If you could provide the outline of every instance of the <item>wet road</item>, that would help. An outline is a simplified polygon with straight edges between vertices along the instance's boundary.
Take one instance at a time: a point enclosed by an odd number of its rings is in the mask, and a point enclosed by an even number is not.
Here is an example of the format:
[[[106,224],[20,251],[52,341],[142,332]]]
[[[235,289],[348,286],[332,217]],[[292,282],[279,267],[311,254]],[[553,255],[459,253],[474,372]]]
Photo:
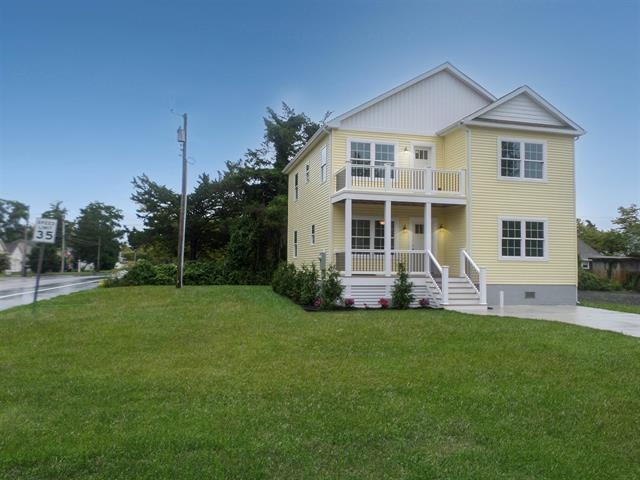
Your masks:
[[[80,275],[76,276],[72,275],[50,275],[41,277],[38,295],[38,301],[54,297],[97,287],[98,283],[105,276],[99,275],[92,276]],[[4,277],[0,279],[0,311],[17,306],[32,303],[36,281],[35,277]]]

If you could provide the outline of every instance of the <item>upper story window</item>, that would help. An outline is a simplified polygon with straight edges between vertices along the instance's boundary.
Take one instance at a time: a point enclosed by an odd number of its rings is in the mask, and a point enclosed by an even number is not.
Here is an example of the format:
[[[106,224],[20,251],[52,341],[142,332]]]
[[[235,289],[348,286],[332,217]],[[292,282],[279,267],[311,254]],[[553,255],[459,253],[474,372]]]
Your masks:
[[[503,219],[500,220],[500,235],[501,239],[500,256],[503,259],[546,259],[547,240],[546,235],[546,220],[530,219]]]
[[[395,162],[395,145],[382,143],[368,142],[350,141],[350,154],[349,159],[352,164],[357,166],[352,167],[352,176],[384,178],[384,168],[370,168],[373,167],[384,167],[385,164],[393,165]],[[359,168],[357,165],[363,165]]]
[[[321,150],[320,174],[321,182],[325,182],[327,179],[327,148],[325,145]]]
[[[315,224],[312,224],[310,230],[310,241],[311,245],[315,245],[316,241],[316,228]]]
[[[305,183],[309,183],[310,179],[310,167],[309,163],[306,163],[305,166]]]
[[[297,172],[294,176],[294,199],[297,200],[299,199],[299,175]]]
[[[505,178],[544,180],[546,176],[545,168],[546,158],[545,143],[541,141],[502,139],[500,141],[500,177]]]

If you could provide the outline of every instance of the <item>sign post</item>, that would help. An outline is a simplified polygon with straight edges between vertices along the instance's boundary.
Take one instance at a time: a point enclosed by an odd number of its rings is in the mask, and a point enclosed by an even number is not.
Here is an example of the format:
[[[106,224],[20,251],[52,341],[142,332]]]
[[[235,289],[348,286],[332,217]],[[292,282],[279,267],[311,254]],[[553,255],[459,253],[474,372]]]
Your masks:
[[[39,286],[42,267],[44,252],[44,248],[45,244],[51,244],[55,243],[56,230],[57,224],[57,219],[37,218],[34,228],[33,241],[40,244],[40,248],[37,271],[36,281],[33,304],[36,304]]]

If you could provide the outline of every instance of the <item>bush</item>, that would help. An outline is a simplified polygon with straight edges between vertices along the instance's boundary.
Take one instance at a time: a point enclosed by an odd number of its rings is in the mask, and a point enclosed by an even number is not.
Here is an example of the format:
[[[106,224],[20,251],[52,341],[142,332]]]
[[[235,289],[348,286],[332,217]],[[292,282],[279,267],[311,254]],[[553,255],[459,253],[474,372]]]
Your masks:
[[[622,286],[616,282],[612,282],[607,279],[599,277],[592,273],[582,269],[579,270],[578,287],[579,290],[613,291],[621,290]]]
[[[114,281],[113,285],[144,285],[153,285],[155,280],[156,273],[153,265],[148,260],[140,260],[134,264],[120,280]]]
[[[328,309],[334,306],[341,298],[344,287],[341,283],[338,271],[334,265],[330,265],[321,275],[320,298],[320,307],[324,309]]]
[[[199,261],[186,263],[183,275],[183,281],[185,285],[218,285],[227,283],[223,264],[212,260],[210,261]]]
[[[407,309],[414,300],[414,296],[412,293],[413,283],[409,281],[409,276],[403,263],[400,263],[398,267],[398,274],[392,289],[392,298],[391,300],[392,308],[403,309]]]
[[[313,305],[319,294],[319,275],[314,263],[312,263],[310,267],[303,265],[296,275],[296,283],[298,287],[298,302],[303,305]]]
[[[297,302],[296,269],[293,264],[282,263],[275,271],[272,278],[272,287],[274,291],[279,294],[295,300]]]
[[[153,267],[155,272],[155,276],[153,280],[153,285],[173,285],[176,283],[177,267],[175,264],[162,264],[160,265],[156,265]]]
[[[630,290],[639,291],[640,293],[640,272],[633,272],[628,275],[624,284],[624,288]]]

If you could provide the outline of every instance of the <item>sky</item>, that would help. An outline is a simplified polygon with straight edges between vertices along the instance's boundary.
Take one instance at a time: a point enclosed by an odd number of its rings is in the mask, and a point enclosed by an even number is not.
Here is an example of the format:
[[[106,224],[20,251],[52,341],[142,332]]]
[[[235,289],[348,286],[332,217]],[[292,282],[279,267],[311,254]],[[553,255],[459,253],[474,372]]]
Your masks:
[[[338,115],[448,60],[498,98],[526,83],[588,132],[576,144],[577,216],[609,229],[618,207],[640,202],[640,0],[599,2],[579,1],[365,1],[361,0],[283,1],[112,0],[108,1],[0,0],[0,197],[29,204],[32,218],[40,215],[53,202],[62,201],[72,219],[91,201],[100,201],[123,210],[125,226],[141,226],[131,199],[133,177],[145,174],[158,183],[180,191],[181,160],[176,135],[183,111],[188,113],[189,188],[193,188],[200,173],[217,174],[228,160],[235,160],[262,142],[266,107],[280,109],[281,101],[319,121],[328,110]]]

